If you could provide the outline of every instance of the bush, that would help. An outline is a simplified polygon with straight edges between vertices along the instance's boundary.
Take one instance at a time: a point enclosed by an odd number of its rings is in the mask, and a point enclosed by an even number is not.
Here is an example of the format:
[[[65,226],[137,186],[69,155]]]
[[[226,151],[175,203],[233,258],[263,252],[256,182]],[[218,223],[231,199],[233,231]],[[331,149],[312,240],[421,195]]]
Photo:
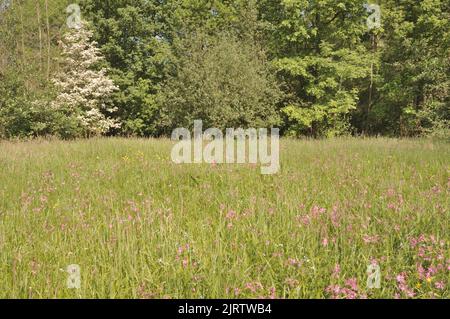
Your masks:
[[[277,106],[281,93],[277,85],[276,80],[270,73],[263,53],[254,46],[240,41],[233,36],[225,35],[220,35],[214,38],[202,35],[194,35],[183,41],[178,47],[177,51],[181,52],[175,74],[168,80],[159,97],[159,101],[162,105],[161,116],[159,125],[165,133],[176,127],[191,127],[195,119],[202,119],[206,127],[214,127],[222,129],[230,127],[270,127],[279,123],[279,117]]]

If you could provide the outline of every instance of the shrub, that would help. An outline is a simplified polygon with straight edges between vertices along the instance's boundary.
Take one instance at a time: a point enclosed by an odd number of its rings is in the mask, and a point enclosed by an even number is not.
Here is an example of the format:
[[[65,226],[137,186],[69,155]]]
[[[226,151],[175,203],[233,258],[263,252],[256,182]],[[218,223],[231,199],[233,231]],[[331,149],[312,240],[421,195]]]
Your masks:
[[[167,81],[159,98],[162,108],[160,126],[166,131],[180,126],[191,127],[195,119],[202,119],[205,126],[221,128],[234,127],[269,127],[279,123],[279,115],[277,109],[277,104],[280,99],[281,94],[275,79],[270,73],[263,53],[252,45],[245,43],[230,35],[220,35],[214,38],[202,35],[193,35],[182,42],[178,49],[180,53],[179,64],[174,75]]]

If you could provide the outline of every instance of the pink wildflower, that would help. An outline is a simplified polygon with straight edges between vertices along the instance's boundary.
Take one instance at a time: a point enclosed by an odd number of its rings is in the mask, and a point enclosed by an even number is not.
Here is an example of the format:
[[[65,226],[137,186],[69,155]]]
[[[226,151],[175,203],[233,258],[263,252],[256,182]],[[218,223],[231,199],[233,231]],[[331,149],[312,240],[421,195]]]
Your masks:
[[[339,275],[341,271],[340,265],[339,264],[335,264],[333,272],[333,277],[339,277]]]
[[[357,279],[355,278],[351,278],[346,280],[346,285],[350,287],[353,290],[357,291],[358,289],[357,283]]]
[[[439,281],[441,282],[436,282],[435,285],[436,288],[440,290],[443,290],[445,287],[445,285],[443,281]]]

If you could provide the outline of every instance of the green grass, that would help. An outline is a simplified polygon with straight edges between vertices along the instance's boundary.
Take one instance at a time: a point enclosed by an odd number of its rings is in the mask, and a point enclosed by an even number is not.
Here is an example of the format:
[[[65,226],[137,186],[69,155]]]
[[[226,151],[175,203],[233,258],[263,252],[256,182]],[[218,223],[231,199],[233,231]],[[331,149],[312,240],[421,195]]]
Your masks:
[[[94,139],[68,142],[56,141],[0,142],[0,297],[5,298],[263,298],[328,298],[332,297],[405,298],[450,298],[449,209],[449,144],[424,140],[350,139],[315,141],[282,140],[281,145],[281,171],[278,175],[262,176],[258,167],[250,165],[175,165],[170,160],[171,142],[166,140],[122,139]],[[77,263],[81,268],[81,289],[66,289],[66,266]],[[371,262],[380,264],[381,289],[368,289],[366,269]]]

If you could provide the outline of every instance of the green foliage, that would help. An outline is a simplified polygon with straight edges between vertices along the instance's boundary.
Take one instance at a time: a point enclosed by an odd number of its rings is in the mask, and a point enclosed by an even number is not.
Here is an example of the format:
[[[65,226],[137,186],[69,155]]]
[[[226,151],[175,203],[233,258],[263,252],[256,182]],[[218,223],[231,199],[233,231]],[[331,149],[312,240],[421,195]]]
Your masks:
[[[57,136],[63,138],[68,138],[81,135],[77,126],[76,118],[70,114],[65,113],[60,110],[57,111],[52,108],[50,104],[54,95],[49,92],[44,96],[31,95],[27,90],[25,86],[24,81],[9,73],[5,75],[0,76],[0,112],[0,138],[24,138],[42,136]]]
[[[119,0],[115,1],[81,0],[81,16],[92,23],[95,39],[105,59],[102,64],[118,89],[112,96],[112,107],[118,108],[113,117],[121,126],[109,132],[116,135],[156,136],[167,133],[171,127],[185,125],[187,121],[199,116],[219,127],[235,124],[246,125],[271,125],[276,122],[286,135],[331,136],[350,134],[404,136],[433,135],[448,136],[450,105],[449,91],[450,81],[450,3],[445,0],[373,0],[381,7],[381,26],[369,30],[366,20],[371,13],[367,11],[365,0],[214,0]],[[67,123],[68,112],[49,114],[47,108],[56,96],[50,79],[61,70],[59,41],[65,32],[66,8],[71,0],[49,0],[27,1],[16,0],[0,13],[0,73],[2,90],[13,92],[0,97],[2,137],[54,134],[68,136],[75,132],[74,122]],[[235,65],[240,65],[245,72],[241,75]],[[225,43],[224,34],[231,40],[230,44]],[[224,52],[218,52],[215,47],[223,47]]]
[[[17,0],[12,2],[10,6],[0,14],[0,138],[26,137],[48,135],[59,135],[60,129],[68,119],[49,108],[49,104],[54,95],[52,86],[49,80],[51,73],[58,69],[57,59],[59,55],[58,40],[64,29],[64,8],[68,5],[68,0],[53,0],[23,1]]]
[[[430,0],[417,2],[413,0],[400,2],[387,0],[382,2],[383,14],[383,32],[381,38],[380,75],[377,82],[378,92],[376,97],[377,101],[373,107],[373,111],[369,118],[372,133],[379,133],[410,136],[427,133],[447,127],[448,133],[448,126],[450,103],[448,88],[450,84],[450,61],[448,53],[450,49],[450,2],[443,0]]]
[[[162,12],[164,5],[159,4],[159,1],[133,0],[117,1],[87,0],[83,3],[83,12],[91,19],[94,29],[95,37],[106,59],[106,65],[110,70],[109,74],[114,82],[120,89],[113,96],[114,106],[118,108],[118,118],[122,124],[121,134],[130,135],[145,135],[154,134],[154,122],[158,109],[155,100],[155,96],[159,91],[160,83],[165,78],[167,71],[167,66],[170,60],[169,40],[164,33],[164,19]]]
[[[206,127],[226,128],[231,127],[268,127],[279,124],[277,106],[281,93],[277,85],[276,80],[269,70],[263,53],[256,48],[229,35],[224,34],[213,38],[203,35],[196,34],[186,38],[177,50],[180,54],[179,63],[179,68],[174,76],[169,79],[161,95],[162,105],[162,125],[167,132],[176,127],[191,127],[195,119],[201,119]]]
[[[349,112],[356,108],[358,100],[358,91],[357,80],[368,76],[369,70],[367,59],[367,51],[361,41],[365,26],[362,22],[364,15],[364,9],[361,1],[324,1],[314,2],[298,0],[277,2],[275,15],[266,17],[271,24],[270,33],[275,44],[272,49],[274,64],[285,85],[288,96],[283,112],[287,119],[287,130],[293,134],[328,135],[344,134],[348,127],[347,122]]]
[[[24,108],[29,102],[25,94],[23,83],[18,79],[10,75],[3,75],[0,75],[0,137],[5,138],[16,136],[20,137],[25,136],[30,132],[30,113],[28,109]]]

